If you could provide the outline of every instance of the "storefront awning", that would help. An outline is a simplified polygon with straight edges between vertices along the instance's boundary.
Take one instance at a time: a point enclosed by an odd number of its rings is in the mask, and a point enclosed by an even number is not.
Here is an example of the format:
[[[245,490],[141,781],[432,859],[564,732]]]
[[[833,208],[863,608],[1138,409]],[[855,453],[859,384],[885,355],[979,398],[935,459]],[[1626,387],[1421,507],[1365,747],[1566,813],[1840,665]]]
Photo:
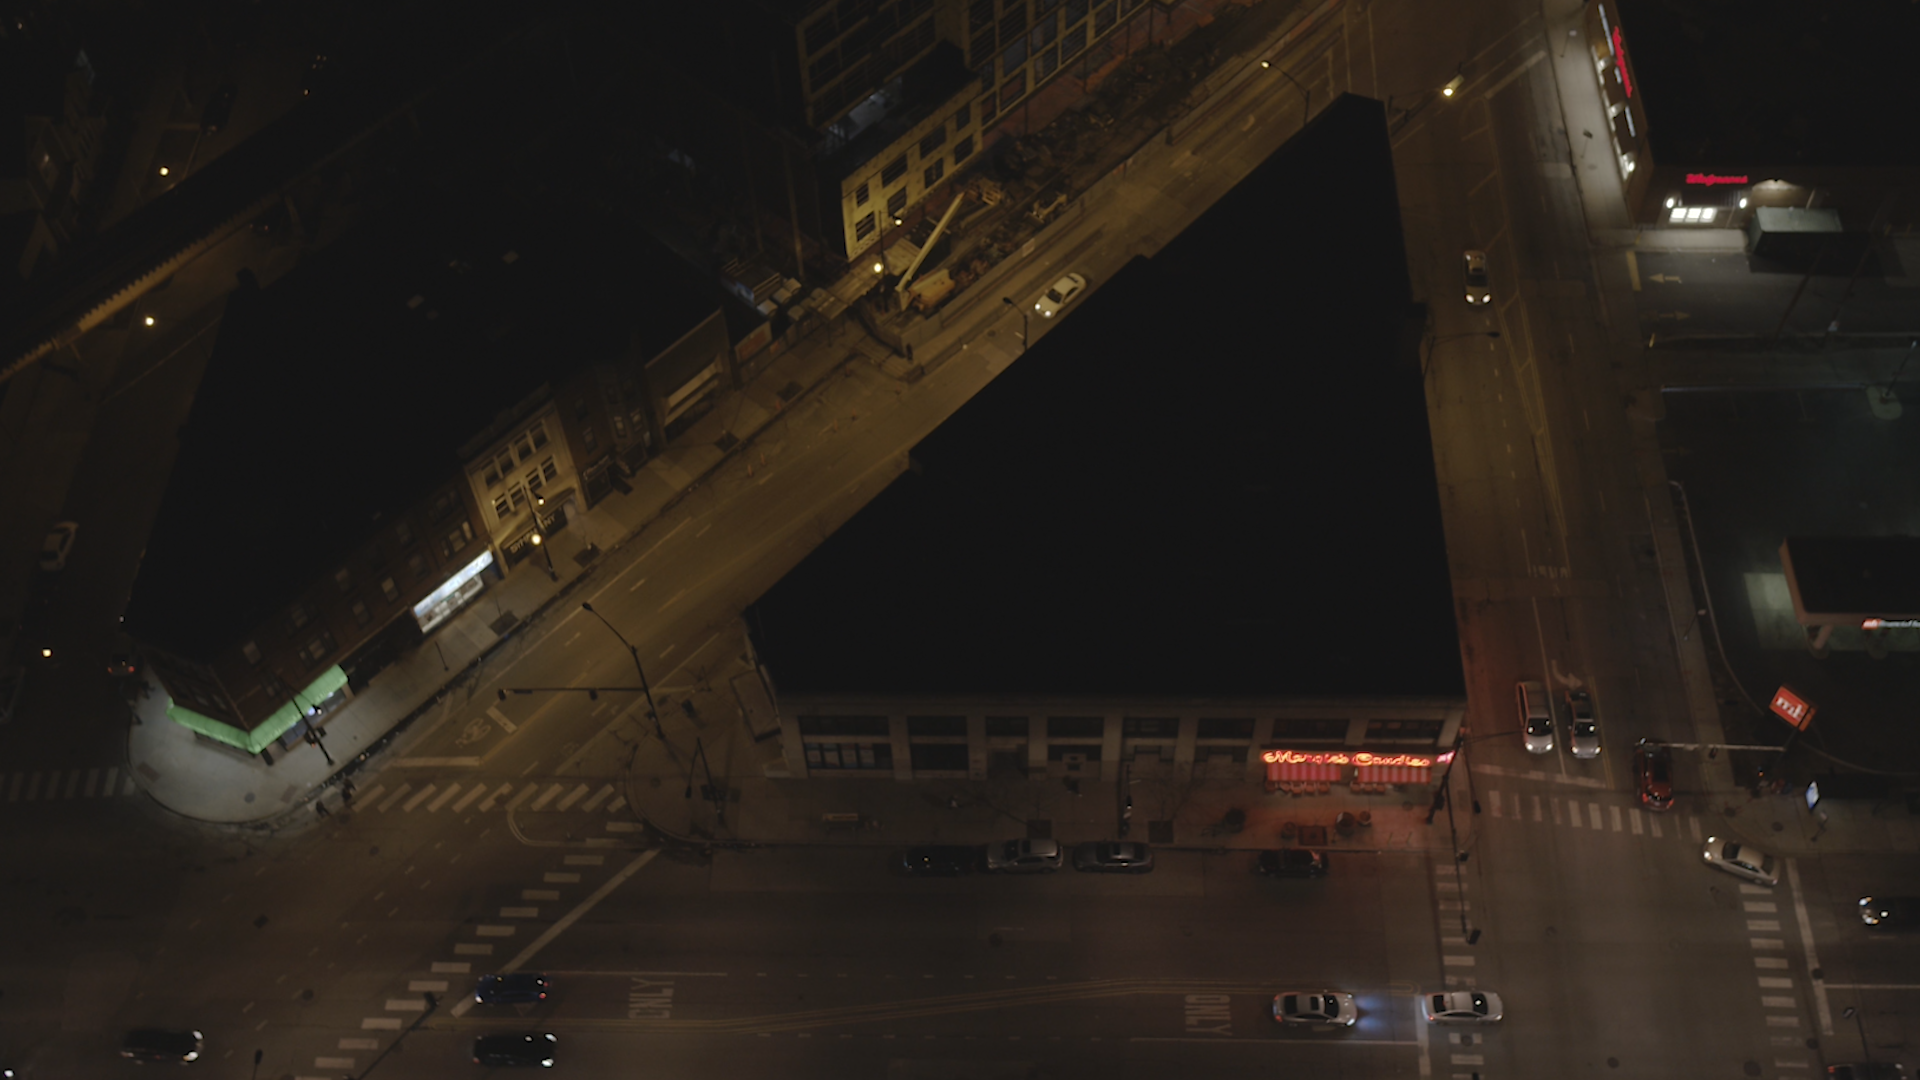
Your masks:
[[[1292,782],[1315,782],[1319,781],[1338,782],[1341,778],[1345,766],[1334,764],[1299,762],[1269,762],[1266,766],[1266,776],[1268,781],[1279,783]]]
[[[299,722],[305,710],[293,700],[289,700],[248,732],[190,709],[177,702],[170,702],[167,712],[168,717],[181,725],[217,741],[256,754]],[[308,703],[322,701],[348,683],[348,677],[337,664],[325,670],[313,681],[299,691],[301,698]]]
[[[1428,782],[1433,772],[1432,768],[1398,765],[1390,766],[1364,766],[1357,768],[1354,779],[1355,783],[1396,784],[1424,784]]]

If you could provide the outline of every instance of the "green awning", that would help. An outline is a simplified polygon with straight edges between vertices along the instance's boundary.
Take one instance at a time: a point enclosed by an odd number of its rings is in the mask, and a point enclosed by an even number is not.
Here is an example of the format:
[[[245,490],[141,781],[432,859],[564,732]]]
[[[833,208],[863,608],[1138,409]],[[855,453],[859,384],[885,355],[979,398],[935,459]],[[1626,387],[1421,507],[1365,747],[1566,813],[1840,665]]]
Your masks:
[[[256,754],[298,723],[304,714],[304,708],[291,698],[250,731],[244,731],[232,725],[206,716],[188,708],[176,701],[170,703],[167,712],[169,718],[189,729],[225,744]],[[304,705],[313,705],[333,694],[348,682],[348,676],[336,664],[322,672],[315,680],[299,691],[297,696]]]

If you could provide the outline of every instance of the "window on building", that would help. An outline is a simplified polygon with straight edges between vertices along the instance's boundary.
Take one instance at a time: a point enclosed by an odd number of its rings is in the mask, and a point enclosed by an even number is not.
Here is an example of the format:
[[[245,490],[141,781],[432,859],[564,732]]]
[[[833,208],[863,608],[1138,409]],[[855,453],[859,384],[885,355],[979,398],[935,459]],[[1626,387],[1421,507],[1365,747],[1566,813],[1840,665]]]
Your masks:
[[[424,578],[428,570],[427,564],[423,555],[418,552],[413,552],[408,559],[408,567],[412,576],[416,581]]]
[[[1098,743],[1083,743],[1079,744],[1063,743],[1055,743],[1048,746],[1047,757],[1050,762],[1064,762],[1070,757],[1077,757],[1087,762],[1096,762],[1102,760],[1102,745]]]
[[[970,67],[991,63],[993,53],[996,48],[997,42],[994,26],[990,23],[974,31],[965,61]]]
[[[1000,92],[1000,99],[1003,105],[1009,105],[1016,102],[1025,94],[1026,86],[1025,72],[1019,72],[1002,84]]]
[[[1024,0],[1009,5],[999,24],[999,35],[1002,40],[1011,40],[1022,35],[1027,27],[1027,6]]]
[[[944,160],[936,160],[923,171],[923,186],[930,188],[937,184],[944,177],[945,164]]]
[[[396,524],[395,531],[395,536],[400,546],[404,547],[413,544],[414,536],[410,524],[405,521],[401,521]]]
[[[945,143],[947,135],[946,127],[942,126],[934,129],[928,133],[919,142],[919,153],[922,160],[929,158]]]
[[[334,577],[338,590],[343,593],[350,589],[351,581],[351,575],[349,569],[344,567],[337,570]]]
[[[1087,28],[1084,21],[1066,30],[1059,47],[1062,61],[1066,61],[1083,50],[1086,43]]]
[[[436,495],[429,507],[428,515],[430,520],[437,524],[452,516],[459,509],[459,500],[457,494],[451,490],[446,490]]]
[[[1050,46],[1037,53],[1035,60],[1035,77],[1036,83],[1050,76],[1058,65],[1058,55],[1056,49]]]
[[[967,722],[965,716],[909,716],[907,720],[909,736],[914,737],[967,737]]]
[[[243,656],[249,664],[258,666],[262,661],[262,655],[257,645],[254,641],[249,640],[243,644],[241,649]]]
[[[981,118],[983,123],[996,114],[996,93],[988,92],[978,102]]]
[[[1067,0],[1063,22],[1069,27],[1081,22],[1086,17],[1089,7],[1089,0]]]
[[[538,422],[530,429],[529,436],[532,446],[536,450],[543,448],[548,444],[549,439],[543,422]]]
[[[1711,224],[1715,219],[1717,208],[1704,206],[1678,206],[1671,209],[1670,221],[1674,223],[1693,224]]]
[[[400,594],[394,579],[388,576],[380,584],[380,589],[386,601],[390,603],[395,602],[399,599]]]
[[[988,716],[986,720],[986,734],[990,737],[1015,737],[1026,738],[1030,733],[1030,725],[1028,717]]]
[[[493,509],[497,519],[503,522],[512,514],[512,501],[510,495],[504,492],[495,495],[492,500]]]
[[[545,482],[541,470],[536,468],[528,472],[525,477],[525,483],[528,491],[536,495],[542,491]]]
[[[841,58],[838,50],[828,50],[811,60],[808,67],[808,77],[810,86],[817,89],[825,86],[841,73]]]
[[[855,189],[855,200],[856,206],[863,206],[867,204],[870,198],[870,183],[864,182]]]
[[[557,463],[555,457],[549,456],[543,460],[540,466],[540,473],[546,481],[554,481],[558,475]]]
[[[1201,739],[1252,739],[1254,731],[1254,720],[1250,718],[1203,718],[1198,721],[1197,737]]]
[[[299,656],[309,669],[317,668],[335,649],[335,643],[328,632],[321,630],[299,650]]]
[[[956,165],[970,156],[973,151],[974,142],[973,137],[969,135],[956,141],[953,151],[953,157]]]
[[[507,492],[511,505],[515,508],[523,506],[527,503],[528,499],[526,491],[518,482],[509,485]]]
[[[871,212],[858,219],[855,223],[855,231],[856,239],[863,240],[875,232],[875,215]]]
[[[1014,41],[1004,49],[1000,58],[1002,76],[1010,75],[1024,64],[1028,53],[1028,43],[1024,33],[1019,39]]]
[[[881,174],[881,182],[884,187],[892,184],[905,175],[907,168],[907,157],[903,154],[883,167]]]
[[[498,484],[502,474],[495,462],[490,459],[483,473],[483,484],[489,488]]]
[[[442,538],[441,549],[443,557],[451,559],[462,551],[472,539],[473,531],[470,522],[462,521]]]
[[[965,128],[971,123],[971,104],[962,104],[952,117],[952,123],[956,132]]]
[[[1129,737],[1160,738],[1177,738],[1179,731],[1179,720],[1175,717],[1124,717],[1123,722],[1123,735]]]
[[[523,462],[531,458],[533,451],[531,436],[527,434],[522,436],[514,442],[514,448],[518,461]]]
[[[1057,9],[1059,5],[1059,0],[1035,0],[1034,7],[1037,19],[1046,15]]]
[[[1057,38],[1059,26],[1057,20],[1051,19],[1046,19],[1039,22],[1031,33],[1032,48],[1036,53],[1045,46],[1054,42]]]
[[[1417,742],[1430,745],[1439,738],[1443,724],[1441,720],[1412,719],[1408,720],[1371,720],[1367,722],[1365,738],[1369,742]]]
[[[897,218],[905,209],[908,196],[904,187],[890,194],[887,205],[887,212],[892,216]]]
[[[1096,37],[1103,35],[1113,27],[1117,18],[1117,4],[1109,3],[1095,9],[1094,24],[1094,33]]]
[[[891,770],[893,766],[891,743],[820,743],[808,742],[802,744],[809,769]]]
[[[969,25],[975,27],[992,23],[995,16],[995,0],[973,0],[969,7]]]
[[[1273,737],[1276,742],[1312,741],[1317,742],[1345,742],[1350,722],[1345,718],[1291,718],[1283,717],[1274,720]]]
[[[314,613],[308,606],[301,602],[296,602],[289,608],[288,616],[291,627],[295,630],[303,629],[312,619]]]
[[[350,612],[358,625],[365,626],[371,621],[371,611],[362,600],[355,600],[350,607]]]
[[[1049,717],[1047,721],[1047,733],[1050,738],[1072,737],[1079,738],[1098,738],[1104,735],[1106,718],[1097,716],[1089,717]]]
[[[910,746],[910,760],[914,772],[966,772],[969,768],[969,749],[965,744],[955,743],[937,744],[917,743]]]
[[[883,716],[801,716],[798,721],[802,736],[848,736],[885,737],[889,735],[889,720]]]
[[[829,44],[838,36],[838,28],[831,6],[821,16],[804,28],[805,51],[809,54],[816,53]]]

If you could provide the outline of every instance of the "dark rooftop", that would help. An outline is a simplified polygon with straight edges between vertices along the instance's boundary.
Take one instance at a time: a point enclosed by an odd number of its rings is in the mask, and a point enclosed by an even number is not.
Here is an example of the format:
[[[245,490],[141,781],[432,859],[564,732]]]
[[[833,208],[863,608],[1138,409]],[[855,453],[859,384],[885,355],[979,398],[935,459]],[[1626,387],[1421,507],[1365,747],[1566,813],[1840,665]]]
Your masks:
[[[1920,81],[1913,78],[1913,43],[1920,38],[1920,5],[1908,0],[1774,0],[1761,6],[1734,0],[1617,0],[1631,68],[1642,85],[1656,161],[1674,164],[1920,165],[1920,140],[1913,139],[1911,118],[1920,113]]]
[[[1784,546],[1790,555],[1793,578],[1805,611],[1811,614],[1850,615],[1904,618],[1920,616],[1920,537],[1894,536],[1850,537],[1799,537],[1789,537]]]
[[[813,693],[1465,696],[1422,381],[1407,330],[1410,290],[1381,107],[1345,97],[1292,145],[1272,157],[1154,259],[1133,261],[912,452],[917,470],[906,473],[753,605],[749,621],[780,690]]]
[[[669,344],[719,307],[715,290],[698,284],[696,272],[647,238],[627,234],[610,223],[535,212],[504,192],[458,193],[436,190],[400,200],[263,291],[242,287],[230,301],[128,609],[129,630],[146,640],[203,660],[234,642],[335,568],[380,526],[459,475],[458,447],[515,404],[591,364],[621,359],[640,343]]]

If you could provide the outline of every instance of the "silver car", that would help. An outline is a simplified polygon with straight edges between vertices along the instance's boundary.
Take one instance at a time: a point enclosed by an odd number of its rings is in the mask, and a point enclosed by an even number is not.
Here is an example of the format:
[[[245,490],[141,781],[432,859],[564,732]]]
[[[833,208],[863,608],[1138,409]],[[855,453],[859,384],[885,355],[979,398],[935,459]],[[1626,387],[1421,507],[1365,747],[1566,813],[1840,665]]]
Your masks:
[[[1106,841],[1081,843],[1074,849],[1073,864],[1076,871],[1137,874],[1151,872],[1154,866],[1153,855],[1148,845],[1143,843]]]
[[[1019,839],[988,845],[985,865],[990,871],[1021,873],[1053,872],[1061,869],[1064,859],[1063,850],[1057,842],[1049,839]]]
[[[1516,697],[1519,716],[1523,730],[1523,741],[1527,751],[1534,754],[1548,754],[1554,749],[1552,714],[1546,691],[1540,681],[1524,680],[1516,684]]]
[[[1779,878],[1779,864],[1775,857],[1751,845],[1731,839],[1709,836],[1706,841],[1702,853],[1704,861],[1709,865],[1755,883],[1770,886],[1777,885]]]
[[[1503,1002],[1497,993],[1476,990],[1434,993],[1423,995],[1423,1010],[1428,1023],[1493,1023],[1503,1019]]]
[[[1487,267],[1487,257],[1485,252],[1476,250],[1466,250],[1463,255],[1465,290],[1465,300],[1471,306],[1482,306],[1490,303],[1491,295]]]
[[[1585,690],[1568,690],[1565,697],[1570,723],[1570,751],[1576,759],[1596,759],[1600,753],[1600,737],[1591,697]]]
[[[1086,285],[1086,279],[1077,273],[1068,273],[1053,284],[1034,305],[1035,310],[1045,317],[1051,318],[1068,304]]]
[[[1328,990],[1308,992],[1292,992],[1275,995],[1272,1008],[1274,1020],[1283,1024],[1313,1025],[1318,1024],[1352,1026],[1357,1022],[1358,1012],[1353,995]]]

